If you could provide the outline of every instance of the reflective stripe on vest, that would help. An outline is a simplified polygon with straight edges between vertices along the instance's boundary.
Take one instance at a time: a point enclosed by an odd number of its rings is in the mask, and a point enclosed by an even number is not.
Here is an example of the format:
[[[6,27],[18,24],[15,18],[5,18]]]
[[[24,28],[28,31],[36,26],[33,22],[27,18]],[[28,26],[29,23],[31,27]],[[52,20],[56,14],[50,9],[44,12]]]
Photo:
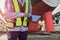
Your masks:
[[[15,12],[20,12],[20,7],[19,9],[18,1],[17,0],[13,0],[14,5],[15,9]],[[16,20],[16,26],[22,26],[21,16],[20,18],[19,16]],[[30,1],[26,0],[26,2],[25,13],[28,13],[28,7],[29,3],[28,2]],[[23,24],[23,26],[27,26],[27,17],[24,17]]]

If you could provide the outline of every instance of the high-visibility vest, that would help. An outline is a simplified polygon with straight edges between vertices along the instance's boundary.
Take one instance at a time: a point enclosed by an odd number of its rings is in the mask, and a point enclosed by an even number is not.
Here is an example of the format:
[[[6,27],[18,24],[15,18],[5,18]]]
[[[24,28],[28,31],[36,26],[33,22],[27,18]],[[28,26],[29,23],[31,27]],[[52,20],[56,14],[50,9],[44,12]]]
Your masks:
[[[23,22],[21,21],[21,17],[16,18],[16,26],[27,26],[27,24],[28,22],[27,22],[27,17],[24,17],[24,19]],[[20,8],[18,4],[18,0],[13,0],[14,8],[15,8],[15,12],[20,12]],[[29,0],[26,0],[26,7],[25,7],[25,13],[27,13],[28,14],[28,6],[29,6],[29,3],[28,4]],[[22,24],[23,23],[23,24]]]

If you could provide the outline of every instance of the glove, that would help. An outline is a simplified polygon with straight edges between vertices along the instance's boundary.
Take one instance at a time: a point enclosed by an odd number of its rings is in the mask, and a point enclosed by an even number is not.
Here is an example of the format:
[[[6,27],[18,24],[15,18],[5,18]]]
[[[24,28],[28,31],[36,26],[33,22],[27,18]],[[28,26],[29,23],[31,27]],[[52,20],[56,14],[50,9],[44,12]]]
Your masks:
[[[13,28],[14,24],[12,22],[8,22],[4,25],[8,28]]]
[[[3,21],[1,19],[0,21],[0,31],[2,32],[6,32],[7,30],[7,29]]]

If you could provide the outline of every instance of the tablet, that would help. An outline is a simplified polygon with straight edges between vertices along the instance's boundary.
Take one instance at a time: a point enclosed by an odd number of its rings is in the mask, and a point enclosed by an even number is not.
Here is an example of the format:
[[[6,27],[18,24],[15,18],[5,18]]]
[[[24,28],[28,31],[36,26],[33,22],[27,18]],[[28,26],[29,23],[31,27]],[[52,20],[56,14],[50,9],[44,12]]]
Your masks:
[[[32,16],[32,21],[34,22],[38,21],[41,16],[33,15]]]

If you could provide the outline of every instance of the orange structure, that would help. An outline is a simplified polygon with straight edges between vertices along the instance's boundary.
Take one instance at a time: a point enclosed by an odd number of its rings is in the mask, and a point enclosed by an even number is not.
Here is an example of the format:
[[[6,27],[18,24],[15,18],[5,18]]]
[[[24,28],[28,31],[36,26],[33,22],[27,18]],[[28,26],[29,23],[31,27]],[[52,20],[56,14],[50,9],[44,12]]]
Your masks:
[[[54,32],[54,27],[52,17],[52,7],[51,7],[42,1],[40,1],[40,2],[36,4],[33,6],[33,10],[32,11],[33,15],[39,15],[44,19],[45,23],[45,28],[48,33],[53,32]]]

